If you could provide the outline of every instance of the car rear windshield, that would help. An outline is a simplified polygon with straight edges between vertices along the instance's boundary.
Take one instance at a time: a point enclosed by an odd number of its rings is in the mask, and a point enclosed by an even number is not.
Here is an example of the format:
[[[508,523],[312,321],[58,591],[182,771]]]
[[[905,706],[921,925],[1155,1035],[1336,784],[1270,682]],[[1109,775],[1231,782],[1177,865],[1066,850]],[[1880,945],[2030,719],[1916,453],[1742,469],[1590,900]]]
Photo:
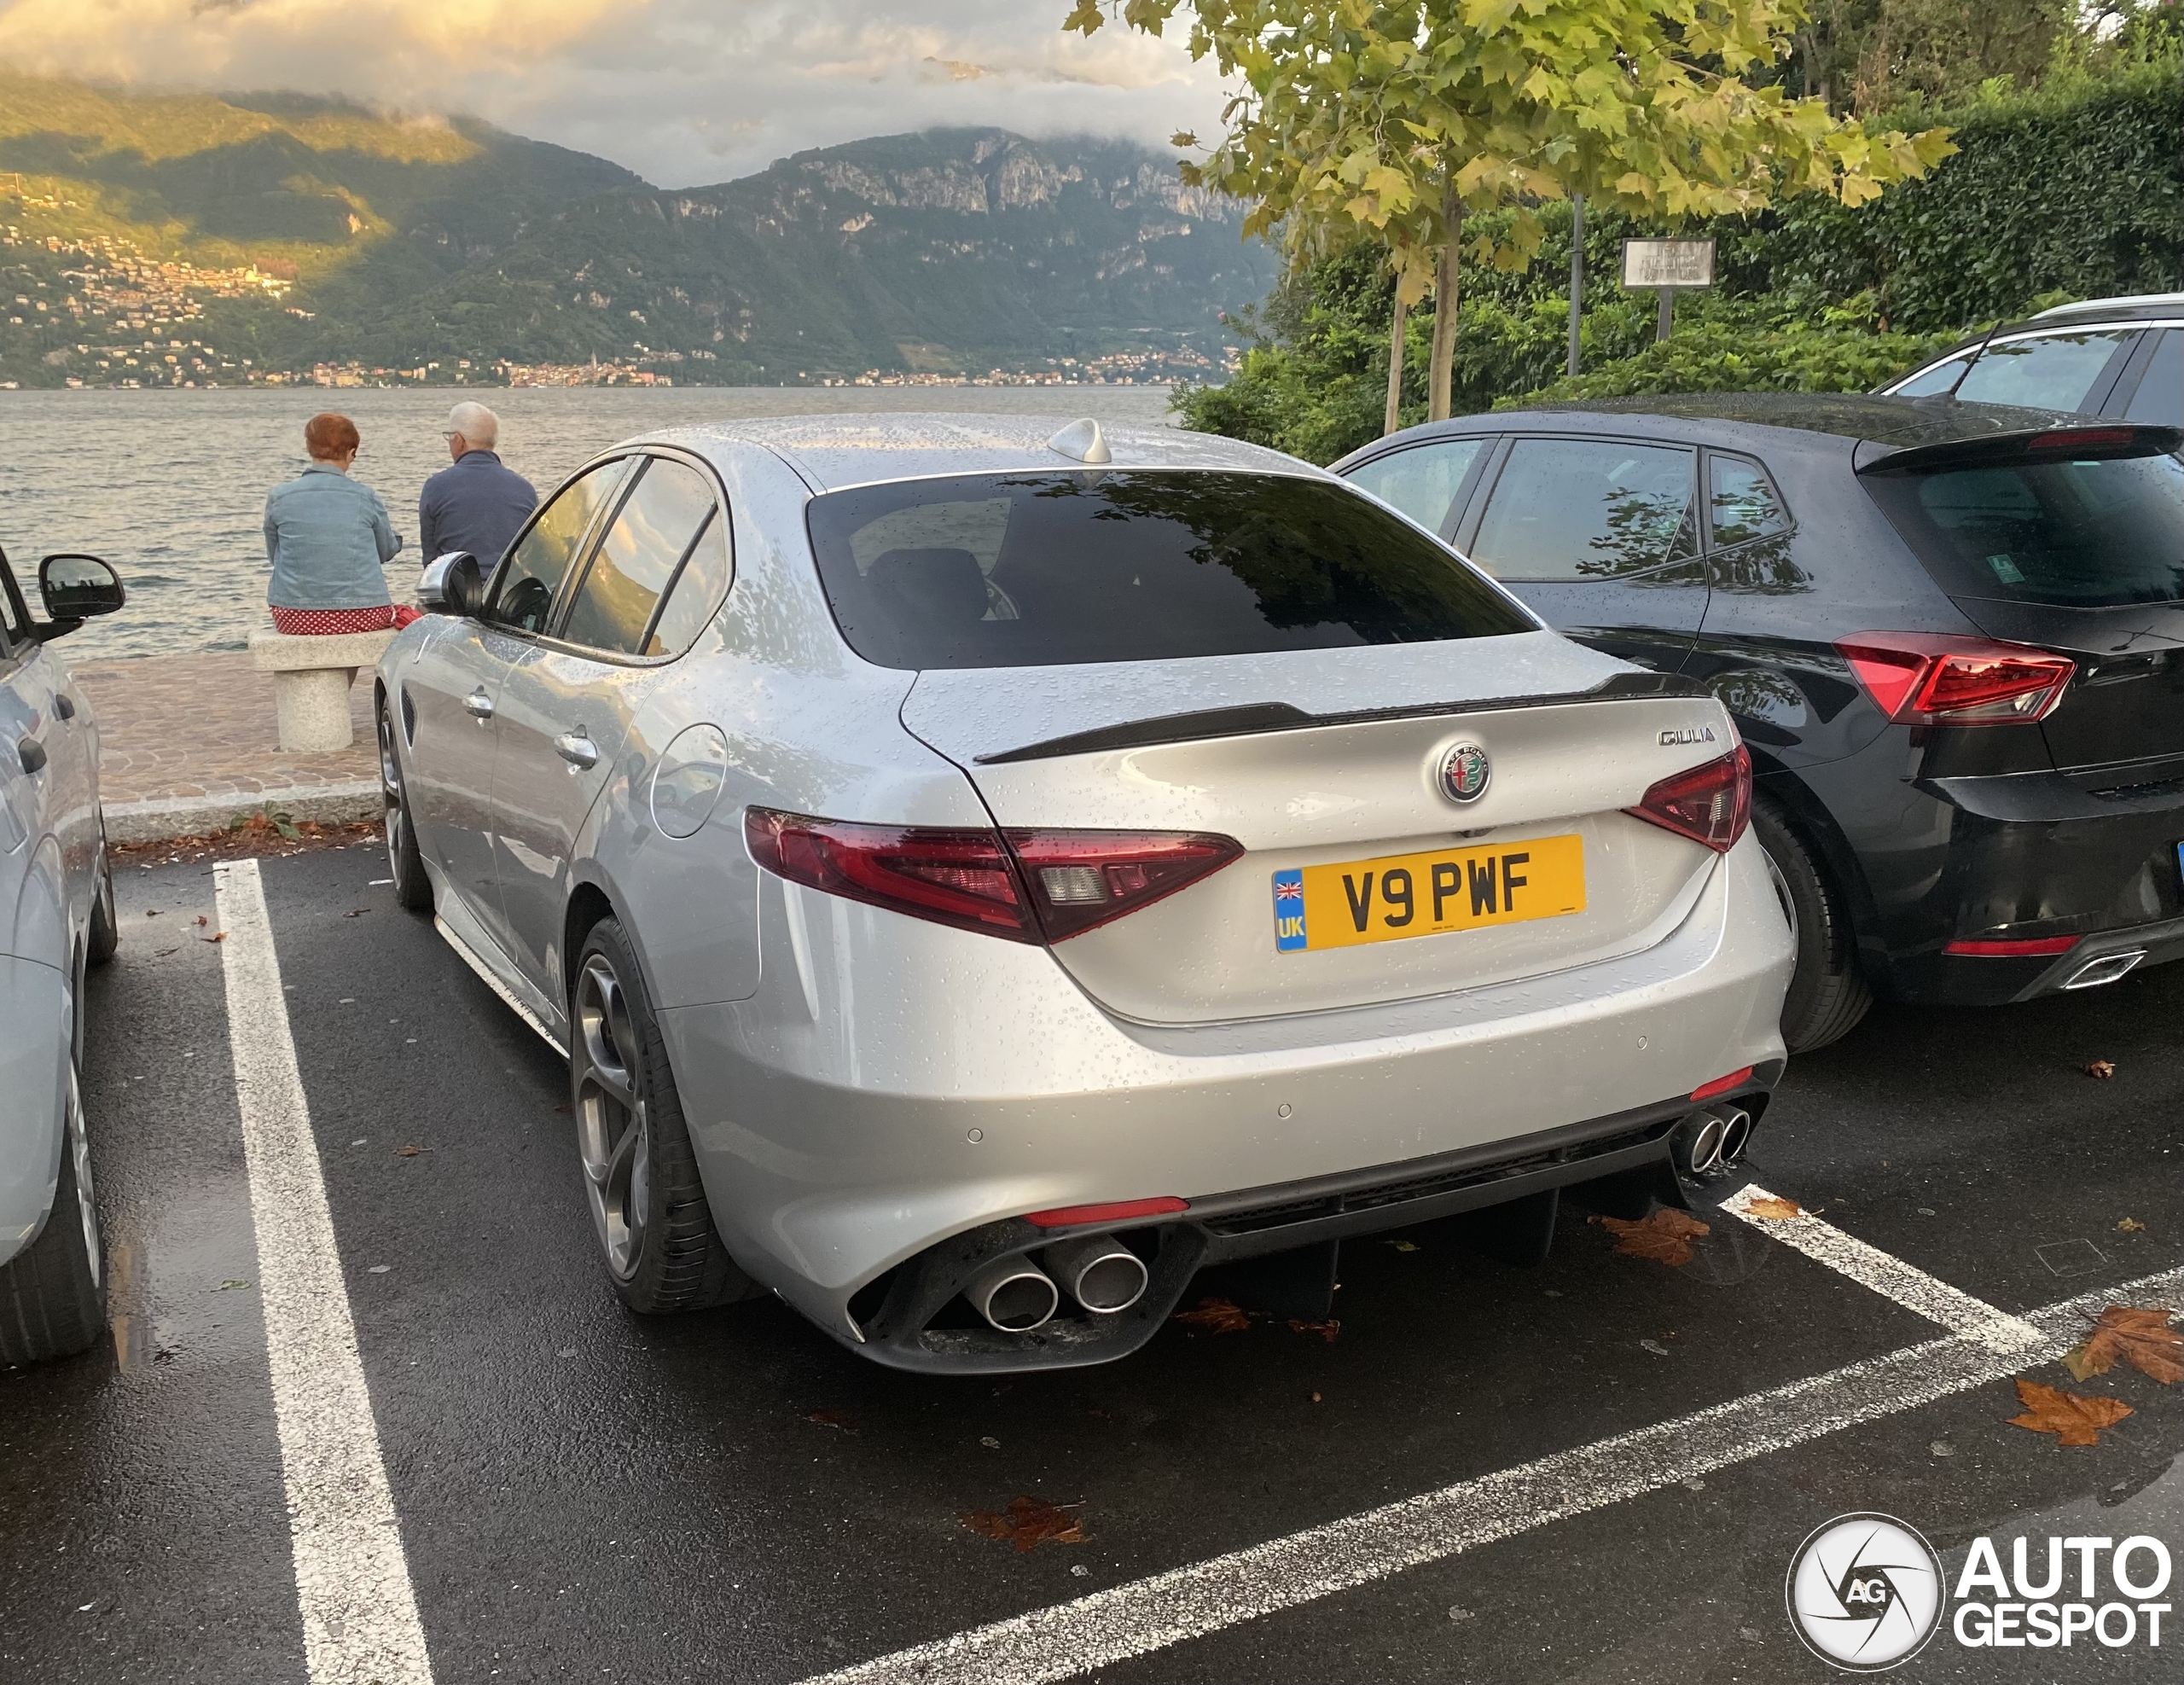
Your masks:
[[[1950,595],[2091,607],[2184,600],[2184,463],[2171,455],[1960,468],[1938,472],[1866,475],[1862,481],[1932,576]]]
[[[1432,540],[1348,487],[1301,478],[1255,474],[1106,469],[964,476],[885,484],[822,495],[810,504],[809,524],[822,584],[845,641],[868,661],[898,669],[965,668],[1131,661],[1467,638],[1532,630],[1535,624],[1491,584]]]

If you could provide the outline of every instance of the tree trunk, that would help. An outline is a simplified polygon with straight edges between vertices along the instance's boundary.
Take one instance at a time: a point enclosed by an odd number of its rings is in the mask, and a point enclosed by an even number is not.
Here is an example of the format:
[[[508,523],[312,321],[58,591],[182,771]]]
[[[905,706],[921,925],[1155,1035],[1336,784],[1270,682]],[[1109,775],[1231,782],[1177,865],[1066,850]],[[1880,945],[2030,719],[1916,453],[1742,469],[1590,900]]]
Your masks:
[[[1396,296],[1394,300],[1383,437],[1398,430],[1399,414],[1406,347],[1407,305],[1402,295],[1402,277],[1398,274]]]
[[[1437,270],[1435,322],[1430,369],[1429,420],[1447,419],[1451,413],[1453,361],[1457,339],[1457,311],[1460,300],[1459,272],[1462,205],[1451,187],[1444,196],[1445,242],[1439,255]]]

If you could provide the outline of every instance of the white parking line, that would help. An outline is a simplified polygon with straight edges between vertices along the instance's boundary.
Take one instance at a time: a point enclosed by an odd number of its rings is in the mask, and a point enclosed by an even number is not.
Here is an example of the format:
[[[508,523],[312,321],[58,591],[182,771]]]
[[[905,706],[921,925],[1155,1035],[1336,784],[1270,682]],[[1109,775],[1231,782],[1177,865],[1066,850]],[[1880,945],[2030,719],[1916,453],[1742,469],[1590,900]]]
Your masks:
[[[260,1290],[307,1667],[312,1685],[431,1685],[431,1670],[373,1417],[294,1049],[258,863],[248,859],[214,869],[229,1036],[247,1157]]]
[[[2027,1321],[1990,1305],[1838,1229],[1751,1183],[1721,1206],[1763,1233],[1954,1333],[2005,1354],[2027,1350],[2039,1341],[2040,1332]],[[1780,1217],[1755,1216],[1751,1208],[1756,1201],[1774,1201],[1793,1214]]]
[[[2038,1310],[2025,1320],[2035,1343],[2007,1354],[1983,1339],[1952,1335],[1201,1562],[820,1676],[802,1685],[1043,1685],[1147,1653],[1857,1426],[1885,1419],[2001,1379],[2059,1355],[2084,1333],[2084,1317],[2112,1299],[2184,1306],[2184,1270],[2174,1270]]]

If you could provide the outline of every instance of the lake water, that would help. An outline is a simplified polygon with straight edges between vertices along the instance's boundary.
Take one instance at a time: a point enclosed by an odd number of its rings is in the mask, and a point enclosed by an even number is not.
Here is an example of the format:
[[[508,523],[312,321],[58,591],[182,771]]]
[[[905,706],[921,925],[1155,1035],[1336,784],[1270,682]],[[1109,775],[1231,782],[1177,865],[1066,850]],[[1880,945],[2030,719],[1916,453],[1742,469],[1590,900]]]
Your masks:
[[[356,421],[363,441],[354,474],[380,491],[408,546],[386,572],[394,601],[410,601],[418,567],[415,508],[423,480],[448,461],[439,432],[455,394],[441,391],[305,388],[248,391],[73,391],[0,393],[0,542],[32,602],[37,558],[63,549],[102,555],[120,571],[131,596],[120,614],[90,622],[58,648],[71,660],[243,648],[248,627],[265,624],[264,492],[302,468],[301,425],[312,413],[336,408]],[[502,457],[545,491],[584,460],[619,439],[662,427],[760,415],[824,413],[985,412],[1159,424],[1166,420],[1167,387],[1050,387],[525,389],[475,392],[502,417]]]

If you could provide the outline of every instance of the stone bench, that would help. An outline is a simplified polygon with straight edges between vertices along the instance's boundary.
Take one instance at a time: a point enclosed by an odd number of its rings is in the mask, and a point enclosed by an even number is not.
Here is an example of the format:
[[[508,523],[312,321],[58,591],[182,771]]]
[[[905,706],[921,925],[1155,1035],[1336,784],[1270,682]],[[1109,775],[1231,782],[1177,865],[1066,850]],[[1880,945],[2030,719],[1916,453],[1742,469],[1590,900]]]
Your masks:
[[[280,748],[290,752],[333,751],[346,748],[355,741],[348,696],[358,667],[374,666],[396,635],[392,630],[324,636],[289,636],[253,628],[247,641],[253,667],[273,676]]]

